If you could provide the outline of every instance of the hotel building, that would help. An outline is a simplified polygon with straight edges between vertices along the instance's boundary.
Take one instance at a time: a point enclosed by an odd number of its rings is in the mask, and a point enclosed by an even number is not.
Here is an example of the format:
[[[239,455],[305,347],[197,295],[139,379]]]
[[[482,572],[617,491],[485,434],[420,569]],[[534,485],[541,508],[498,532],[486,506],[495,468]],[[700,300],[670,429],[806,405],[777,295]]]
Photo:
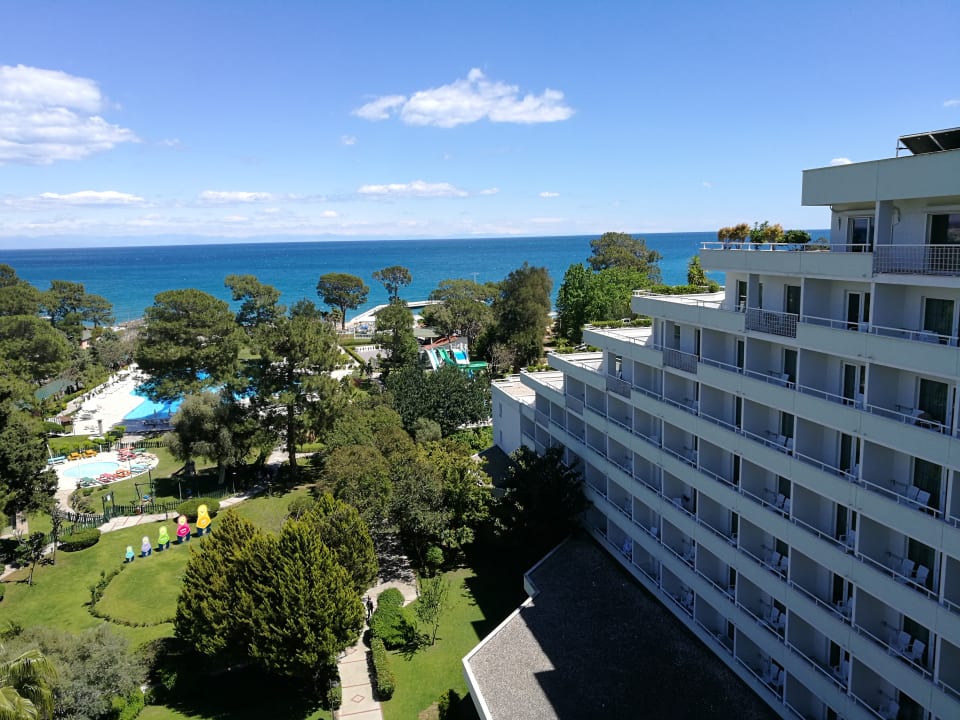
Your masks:
[[[493,384],[494,441],[503,449],[564,447],[566,461],[579,463],[591,505],[584,525],[607,550],[783,717],[904,720],[960,718],[960,329],[960,130],[903,136],[893,158],[804,171],[802,204],[831,208],[829,238],[803,246],[704,243],[700,256],[704,269],[726,273],[725,291],[711,295],[665,296],[635,291],[631,308],[652,320],[651,328],[585,329],[584,342],[600,351],[549,355],[551,371],[526,373]]]

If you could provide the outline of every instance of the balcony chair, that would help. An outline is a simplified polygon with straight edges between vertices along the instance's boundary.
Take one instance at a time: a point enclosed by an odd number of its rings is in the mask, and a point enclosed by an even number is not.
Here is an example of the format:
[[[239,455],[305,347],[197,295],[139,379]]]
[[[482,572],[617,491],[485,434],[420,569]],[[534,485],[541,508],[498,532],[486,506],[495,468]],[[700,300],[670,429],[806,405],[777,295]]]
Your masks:
[[[904,655],[907,659],[919,665],[922,665],[922,659],[926,646],[924,642],[914,639],[910,646],[909,651]]]
[[[785,669],[780,669],[774,679],[773,684],[774,688],[779,692],[781,692],[784,686],[785,682]]]
[[[895,631],[891,634],[890,645],[890,653],[893,654],[905,655],[913,639],[908,632],[900,630],[902,631]]]
[[[774,570],[778,569],[781,558],[781,555],[776,551],[772,550],[765,556],[764,562],[767,566]]]
[[[659,528],[655,526],[651,526],[648,530],[649,535],[655,540],[659,539],[658,538],[659,532]]]
[[[777,568],[781,575],[785,577],[788,573],[789,569],[789,557],[785,555],[782,555],[778,563]]]
[[[897,720],[899,712],[899,705],[896,701],[889,699],[880,705],[878,712],[883,719],[884,720]]]
[[[899,574],[896,579],[900,582],[904,582],[913,577],[914,571],[916,566],[915,562],[907,558],[903,558],[896,567],[895,572]]]
[[[847,660],[842,660],[839,665],[832,668],[832,673],[835,679],[837,680],[845,686],[849,683],[850,671],[850,662]]]
[[[927,491],[923,490],[919,490],[915,499],[915,503],[918,509],[924,509],[928,507],[928,504],[931,497],[931,493]]]
[[[849,619],[852,614],[852,602],[850,598],[849,598],[835,602],[834,605],[838,612],[845,618]]]
[[[840,535],[839,540],[850,552],[854,552],[856,548],[856,544],[857,534],[855,530],[848,530],[847,532]]]
[[[924,588],[926,587],[926,582],[929,575],[930,569],[920,564],[916,569],[913,578],[913,582],[917,585]]]

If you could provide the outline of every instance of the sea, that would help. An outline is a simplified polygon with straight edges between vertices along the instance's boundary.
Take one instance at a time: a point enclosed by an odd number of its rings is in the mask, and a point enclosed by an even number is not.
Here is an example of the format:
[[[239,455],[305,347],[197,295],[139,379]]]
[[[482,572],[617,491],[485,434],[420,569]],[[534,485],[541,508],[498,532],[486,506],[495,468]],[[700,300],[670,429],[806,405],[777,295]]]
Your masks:
[[[57,248],[0,250],[0,261],[13,267],[19,277],[45,291],[53,279],[83,283],[87,292],[101,295],[112,303],[117,323],[142,317],[145,308],[154,303],[154,294],[171,289],[196,288],[229,302],[232,298],[223,281],[228,274],[250,274],[281,291],[281,302],[290,305],[303,297],[323,305],[315,290],[318,278],[325,273],[340,272],[359,276],[371,288],[367,302],[348,317],[387,301],[387,291],[371,276],[376,270],[399,264],[410,269],[413,282],[400,292],[406,300],[424,300],[441,280],[464,278],[479,282],[500,281],[524,263],[547,268],[553,282],[553,299],[570,264],[586,262],[594,235],[576,236],[394,240],[290,241]],[[648,247],[662,253],[661,272],[665,283],[685,283],[687,264],[703,243],[717,240],[714,232],[644,234]],[[823,230],[811,230],[813,238],[828,232]],[[714,278],[722,282],[722,273]]]

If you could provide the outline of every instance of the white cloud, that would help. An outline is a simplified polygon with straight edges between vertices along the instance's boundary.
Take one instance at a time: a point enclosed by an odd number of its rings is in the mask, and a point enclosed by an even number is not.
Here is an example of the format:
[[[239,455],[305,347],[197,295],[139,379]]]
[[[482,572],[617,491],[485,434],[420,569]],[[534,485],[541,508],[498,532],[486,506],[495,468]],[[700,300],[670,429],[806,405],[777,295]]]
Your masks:
[[[320,217],[325,218],[334,218],[338,217],[338,212],[331,210],[327,210],[320,213]]]
[[[0,65],[0,163],[49,164],[58,160],[82,158],[94,153],[108,150],[121,143],[140,141],[133,131],[107,122],[98,114],[105,102],[95,81],[62,72],[19,65],[15,66]]]
[[[460,189],[449,183],[428,183],[421,180],[417,180],[410,183],[376,184],[363,185],[358,190],[359,194],[368,196],[391,197],[463,197],[467,195],[466,191]]]
[[[171,138],[169,139],[162,139],[157,143],[163,146],[171,148],[178,149],[182,148],[183,144],[178,138]]]
[[[136,195],[111,190],[105,191],[97,191],[88,190],[65,194],[48,192],[42,193],[36,198],[42,202],[75,206],[101,205],[141,205],[145,203],[144,198]]]
[[[943,104],[944,107],[960,107],[960,98],[947,99]]]
[[[711,189],[713,187],[713,183],[709,181],[702,181],[701,184],[702,187],[707,189]]]
[[[559,197],[560,193],[559,192],[543,191],[539,193],[539,197],[544,198],[554,198]]]
[[[242,204],[260,202],[269,202],[275,199],[274,194],[267,192],[225,191],[218,191],[208,190],[200,193],[199,200],[205,204]]]
[[[240,215],[229,215],[222,218],[224,222],[234,223],[243,222],[247,222],[251,219],[249,217]]]
[[[400,95],[390,95],[381,97],[354,110],[352,114],[368,120],[375,121],[389,119],[391,111],[404,105],[408,99],[404,96]]]
[[[500,193],[500,188],[496,187],[491,187],[493,188],[488,188],[480,190],[478,194],[481,195],[494,195]]]
[[[357,140],[356,136],[348,135],[343,135],[340,140],[341,144],[347,146],[352,146],[356,144]]]
[[[554,224],[563,222],[565,220],[563,218],[555,217],[535,217],[529,219],[529,222],[535,224]]]
[[[843,165],[852,164],[852,162],[849,158],[843,157],[839,157],[831,159],[830,164],[832,166],[836,166]]]
[[[402,95],[390,95],[379,98],[356,109],[353,114],[368,120],[384,120],[396,114],[406,124],[449,128],[486,119],[492,122],[527,124],[562,121],[572,116],[575,111],[563,102],[564,96],[560,91],[545,89],[540,95],[528,94],[520,96],[519,86],[488,80],[481,70],[473,68],[465,79],[459,79],[450,84],[413,93],[409,98]]]

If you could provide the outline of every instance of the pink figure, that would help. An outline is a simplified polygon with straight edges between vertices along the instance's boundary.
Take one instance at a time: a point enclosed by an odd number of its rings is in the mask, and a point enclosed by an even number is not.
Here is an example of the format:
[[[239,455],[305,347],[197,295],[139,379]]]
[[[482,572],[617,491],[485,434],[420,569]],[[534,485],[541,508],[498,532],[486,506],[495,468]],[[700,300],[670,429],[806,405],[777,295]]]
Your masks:
[[[189,541],[191,532],[186,516],[182,515],[177,518],[177,543],[180,544]]]

